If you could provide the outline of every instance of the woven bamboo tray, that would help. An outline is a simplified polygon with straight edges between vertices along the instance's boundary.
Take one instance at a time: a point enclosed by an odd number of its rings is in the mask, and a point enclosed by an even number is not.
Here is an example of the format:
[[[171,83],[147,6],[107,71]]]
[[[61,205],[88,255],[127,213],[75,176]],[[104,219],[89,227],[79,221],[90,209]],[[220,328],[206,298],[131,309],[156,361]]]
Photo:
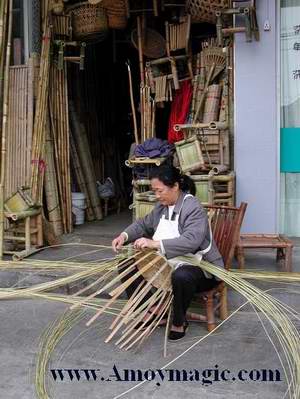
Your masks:
[[[166,53],[166,42],[164,38],[161,34],[154,30],[147,28],[143,45],[143,53],[146,57],[154,59],[164,57]],[[138,38],[137,31],[138,30],[134,29],[131,34],[131,40],[135,48],[138,49]]]

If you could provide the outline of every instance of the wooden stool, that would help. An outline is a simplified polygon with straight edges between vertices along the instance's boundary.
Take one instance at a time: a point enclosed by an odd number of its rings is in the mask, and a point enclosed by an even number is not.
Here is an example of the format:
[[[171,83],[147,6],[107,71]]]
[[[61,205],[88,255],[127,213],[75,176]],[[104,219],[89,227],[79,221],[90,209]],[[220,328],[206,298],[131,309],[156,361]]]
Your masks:
[[[3,252],[6,254],[11,254],[15,260],[23,258],[37,251],[37,248],[41,247],[43,244],[42,217],[41,210],[42,209],[38,208],[37,209],[25,211],[17,213],[6,212],[4,213],[9,222],[9,228],[5,231],[4,240],[9,241],[17,245],[22,243],[24,246],[24,250],[19,251],[17,250],[12,251],[6,250]]]
[[[283,270],[287,272],[292,272],[292,258],[293,242],[283,235],[271,234],[242,234],[238,243],[236,247],[236,255],[238,262],[238,268],[243,269],[245,264],[244,255],[244,248],[273,248],[277,249],[277,253],[276,260],[284,259]]]

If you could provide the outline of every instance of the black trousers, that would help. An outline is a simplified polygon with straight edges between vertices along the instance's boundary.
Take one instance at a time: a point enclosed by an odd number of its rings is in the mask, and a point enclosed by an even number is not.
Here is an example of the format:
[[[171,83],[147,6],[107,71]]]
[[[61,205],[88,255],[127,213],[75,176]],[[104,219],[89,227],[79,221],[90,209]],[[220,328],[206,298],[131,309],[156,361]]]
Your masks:
[[[178,327],[183,325],[186,319],[186,313],[195,294],[198,293],[209,290],[217,286],[220,283],[213,277],[210,279],[205,277],[204,273],[199,267],[190,265],[181,265],[178,269],[174,270],[171,276],[172,288],[174,297],[173,302],[173,325],[178,326]],[[130,298],[140,283],[145,280],[140,276],[135,280],[134,280],[126,290],[127,297]],[[120,280],[124,282],[136,273],[137,269],[131,272]],[[144,301],[145,301],[152,296],[150,292],[145,296]],[[118,269],[120,274],[124,269],[124,266]],[[134,262],[130,262],[125,267],[129,265]]]
[[[183,325],[186,319],[186,313],[195,294],[198,293],[209,290],[217,286],[219,283],[214,277],[210,278],[206,278],[203,272],[199,267],[191,265],[183,265],[172,272],[172,286],[174,298],[173,303],[173,325],[178,327]]]

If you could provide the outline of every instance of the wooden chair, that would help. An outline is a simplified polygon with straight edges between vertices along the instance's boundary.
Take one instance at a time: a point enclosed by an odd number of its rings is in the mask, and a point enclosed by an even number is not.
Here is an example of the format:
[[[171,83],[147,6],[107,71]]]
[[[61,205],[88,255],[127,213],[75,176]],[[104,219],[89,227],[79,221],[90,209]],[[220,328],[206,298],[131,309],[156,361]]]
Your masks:
[[[211,222],[213,236],[216,244],[223,258],[225,270],[227,270],[231,268],[236,246],[239,240],[241,226],[247,206],[247,204],[242,202],[239,208],[233,207],[212,205],[206,206],[207,211],[212,211]],[[224,282],[221,282],[217,287],[211,290],[198,294],[196,298],[196,302],[204,302],[206,310],[206,318],[196,313],[187,313],[188,320],[200,321],[207,320],[207,328],[209,332],[216,328],[215,313],[218,309],[220,318],[222,320],[226,319],[228,314],[227,307],[227,288]]]

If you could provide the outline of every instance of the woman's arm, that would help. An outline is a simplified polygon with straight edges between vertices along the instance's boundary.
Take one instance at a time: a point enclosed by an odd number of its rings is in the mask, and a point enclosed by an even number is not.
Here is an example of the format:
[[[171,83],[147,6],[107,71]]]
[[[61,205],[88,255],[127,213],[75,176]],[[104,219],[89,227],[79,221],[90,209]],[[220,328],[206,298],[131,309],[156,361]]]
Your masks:
[[[150,213],[143,218],[137,220],[125,229],[123,232],[127,234],[127,242],[132,242],[141,237],[152,238],[154,233],[154,229],[159,219],[159,216],[161,205],[157,204],[154,208]]]

